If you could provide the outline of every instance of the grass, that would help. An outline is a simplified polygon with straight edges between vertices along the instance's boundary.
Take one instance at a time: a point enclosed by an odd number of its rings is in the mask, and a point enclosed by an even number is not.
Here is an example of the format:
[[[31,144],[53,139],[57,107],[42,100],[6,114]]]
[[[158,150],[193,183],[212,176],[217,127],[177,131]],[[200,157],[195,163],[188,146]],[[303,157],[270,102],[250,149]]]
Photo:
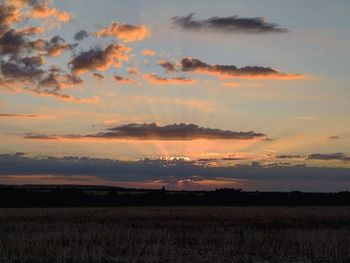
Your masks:
[[[350,207],[345,207],[261,208],[249,207],[233,208],[225,207],[220,208],[212,207],[168,207],[150,208],[125,207],[121,208],[66,208],[0,209],[0,262],[141,262],[350,262]]]

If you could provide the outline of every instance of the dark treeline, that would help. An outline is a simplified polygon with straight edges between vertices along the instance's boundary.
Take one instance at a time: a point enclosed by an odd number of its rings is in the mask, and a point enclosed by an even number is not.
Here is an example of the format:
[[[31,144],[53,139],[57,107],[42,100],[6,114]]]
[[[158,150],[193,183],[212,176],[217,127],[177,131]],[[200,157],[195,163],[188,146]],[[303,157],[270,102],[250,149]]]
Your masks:
[[[294,192],[246,192],[239,189],[219,189],[212,191],[168,191],[164,189],[156,190],[134,189],[126,189],[114,187],[84,186],[0,186],[0,207],[74,207],[107,206],[350,206],[350,192],[328,193],[309,193],[293,191]]]

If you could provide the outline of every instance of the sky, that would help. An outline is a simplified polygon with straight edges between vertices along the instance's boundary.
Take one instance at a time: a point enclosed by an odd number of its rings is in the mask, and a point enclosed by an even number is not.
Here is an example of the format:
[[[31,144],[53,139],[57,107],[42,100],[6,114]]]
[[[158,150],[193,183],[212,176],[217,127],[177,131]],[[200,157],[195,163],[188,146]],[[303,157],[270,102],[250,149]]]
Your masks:
[[[0,183],[13,184],[43,183],[78,184],[97,184],[152,188],[165,186],[171,189],[212,189],[220,187],[237,187],[249,190],[277,190],[332,191],[348,190],[350,185],[350,110],[348,103],[350,96],[349,83],[350,39],[350,2],[345,0],[328,1],[324,0],[294,1],[261,0],[223,1],[173,1],[63,0],[59,1],[39,0],[3,0],[0,4]]]

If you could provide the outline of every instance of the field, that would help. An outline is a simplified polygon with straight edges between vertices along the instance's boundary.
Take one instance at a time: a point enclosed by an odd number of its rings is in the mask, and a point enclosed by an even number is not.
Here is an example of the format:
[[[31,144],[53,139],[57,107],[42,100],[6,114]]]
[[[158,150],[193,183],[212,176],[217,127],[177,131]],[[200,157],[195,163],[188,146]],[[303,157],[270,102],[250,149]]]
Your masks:
[[[262,208],[252,207],[175,207],[171,208],[165,207],[147,208],[126,207],[122,208],[66,208],[0,209],[0,262],[199,262],[350,262],[350,207],[294,207],[290,208],[276,207]]]

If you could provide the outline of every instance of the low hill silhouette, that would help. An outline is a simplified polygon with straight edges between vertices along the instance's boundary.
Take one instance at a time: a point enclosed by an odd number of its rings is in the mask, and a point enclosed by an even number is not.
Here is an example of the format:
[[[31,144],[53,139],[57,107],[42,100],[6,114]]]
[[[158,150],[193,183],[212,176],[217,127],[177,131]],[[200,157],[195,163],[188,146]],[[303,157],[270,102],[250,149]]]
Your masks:
[[[112,206],[350,206],[350,192],[326,193],[311,193],[294,191],[292,192],[247,192],[240,189],[218,189],[211,191],[170,191],[163,189],[129,189],[117,187],[103,186],[56,185],[23,185],[19,186],[11,185],[2,185],[0,188],[0,207],[78,207],[103,206],[107,207]]]

